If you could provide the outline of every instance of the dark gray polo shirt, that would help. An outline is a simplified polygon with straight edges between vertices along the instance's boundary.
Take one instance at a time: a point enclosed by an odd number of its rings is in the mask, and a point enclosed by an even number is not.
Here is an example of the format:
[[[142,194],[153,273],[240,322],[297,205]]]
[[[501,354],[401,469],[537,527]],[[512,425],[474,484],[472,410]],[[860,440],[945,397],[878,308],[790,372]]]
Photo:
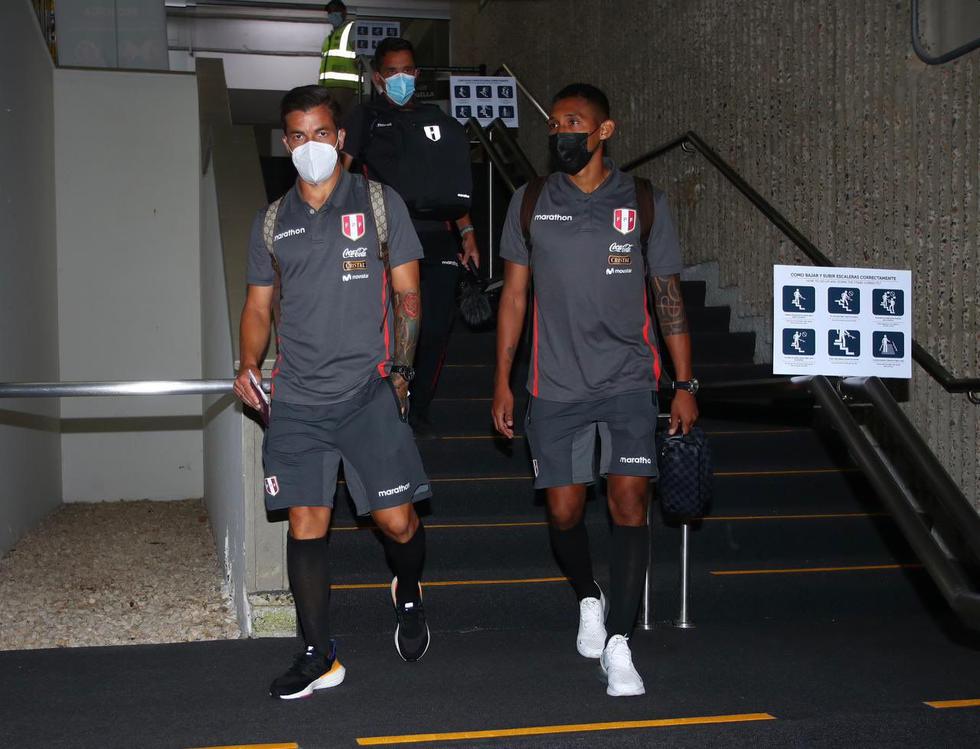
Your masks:
[[[531,364],[527,388],[532,395],[548,400],[571,402],[596,400],[620,393],[656,389],[660,371],[654,322],[647,312],[639,217],[634,180],[606,162],[613,171],[606,181],[591,194],[582,193],[564,173],[550,174],[537,202],[530,228],[534,292]],[[655,218],[647,248],[651,276],[669,276],[682,270],[680,246],[665,193],[654,189]],[[524,187],[513,194],[499,247],[501,258],[523,265],[530,263],[520,224],[520,212]]]
[[[389,307],[385,327],[381,326],[389,301],[366,179],[344,172],[328,201],[316,212],[302,200],[295,185],[280,203],[273,245],[282,273],[281,320],[277,332],[278,356],[273,374],[274,398],[287,402],[306,405],[325,405],[348,400],[373,377],[387,376],[394,345],[394,319]],[[394,190],[385,187],[389,232],[390,264],[392,268],[420,258],[423,252],[404,203]],[[249,285],[273,286],[275,275],[261,230],[266,209],[260,210],[252,226],[247,277]]]

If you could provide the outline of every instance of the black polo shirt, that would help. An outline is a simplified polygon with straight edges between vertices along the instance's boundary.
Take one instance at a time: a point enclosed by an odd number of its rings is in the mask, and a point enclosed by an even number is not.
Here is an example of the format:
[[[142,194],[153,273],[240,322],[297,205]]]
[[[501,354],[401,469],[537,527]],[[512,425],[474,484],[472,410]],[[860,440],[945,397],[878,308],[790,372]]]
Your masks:
[[[591,401],[620,393],[656,389],[661,367],[656,345],[655,325],[647,310],[640,223],[634,180],[606,161],[612,173],[591,195],[583,192],[563,173],[550,174],[538,200],[530,227],[532,249],[530,255],[534,286],[532,345],[528,389],[535,397],[562,402]],[[680,272],[682,266],[680,246],[665,193],[654,189],[655,215],[647,252],[650,276],[669,276]],[[512,197],[501,240],[500,257],[525,266],[530,262],[520,223],[520,213],[524,190],[523,186]]]
[[[344,119],[345,138],[343,152],[347,154],[367,168],[368,175],[373,179],[380,179],[370,160],[368,145],[373,127],[384,126],[399,115],[405,109],[394,106],[385,96],[368,104],[361,104],[354,106]],[[434,220],[416,219],[412,217],[412,223],[424,248],[424,260],[430,262],[455,261],[460,250],[459,242],[450,222]]]
[[[295,185],[283,198],[278,212],[273,245],[282,273],[281,320],[277,331],[278,355],[273,373],[274,398],[287,402],[306,405],[324,405],[348,400],[373,377],[388,375],[394,343],[394,326],[366,179],[344,172],[327,202],[317,211],[303,201]],[[392,188],[386,188],[391,268],[419,259],[423,253],[403,201]],[[253,224],[249,252],[247,279],[249,285],[273,286],[275,275],[262,233],[265,209],[260,210]]]

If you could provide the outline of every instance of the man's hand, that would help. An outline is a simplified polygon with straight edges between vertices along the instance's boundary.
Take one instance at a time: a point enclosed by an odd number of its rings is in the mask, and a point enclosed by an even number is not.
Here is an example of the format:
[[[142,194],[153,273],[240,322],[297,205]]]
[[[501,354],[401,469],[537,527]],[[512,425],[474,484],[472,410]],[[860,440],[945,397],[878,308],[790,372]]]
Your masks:
[[[462,235],[461,242],[462,252],[457,255],[461,264],[466,267],[471,261],[476,268],[480,268],[480,257],[475,235],[475,231],[469,231]]]
[[[674,435],[679,427],[686,436],[698,418],[699,414],[696,398],[686,390],[676,390],[674,396],[671,408],[669,434]]]
[[[407,419],[409,404],[409,382],[400,374],[396,372],[390,375],[392,384],[400,402],[400,415],[403,421]]]
[[[499,433],[509,439],[514,438],[514,421],[513,417],[514,405],[514,397],[511,388],[506,385],[500,385],[495,388],[492,406],[492,415],[494,426]]]
[[[258,395],[253,390],[249,377],[249,371],[253,374],[257,382],[261,385],[262,377],[261,371],[256,367],[242,366],[235,380],[233,388],[234,393],[242,402],[256,410],[260,410],[261,406]]]

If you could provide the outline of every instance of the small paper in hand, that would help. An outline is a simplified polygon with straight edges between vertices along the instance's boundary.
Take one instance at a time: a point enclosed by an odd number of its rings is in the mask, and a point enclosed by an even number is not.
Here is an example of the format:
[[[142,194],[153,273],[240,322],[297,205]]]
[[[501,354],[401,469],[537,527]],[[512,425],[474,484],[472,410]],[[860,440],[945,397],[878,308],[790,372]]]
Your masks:
[[[259,413],[262,421],[265,426],[269,425],[271,413],[271,402],[269,396],[262,388],[259,382],[251,370],[248,373],[251,386],[253,390],[258,396],[260,404]]]

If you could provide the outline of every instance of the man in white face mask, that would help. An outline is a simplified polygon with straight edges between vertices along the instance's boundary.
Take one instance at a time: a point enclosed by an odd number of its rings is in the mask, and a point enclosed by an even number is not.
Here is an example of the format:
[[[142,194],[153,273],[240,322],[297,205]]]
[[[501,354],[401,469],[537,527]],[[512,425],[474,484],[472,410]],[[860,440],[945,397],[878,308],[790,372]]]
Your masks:
[[[305,646],[290,669],[271,683],[270,695],[288,700],[341,684],[345,674],[329,631],[328,609],[330,586],[327,539],[341,460],[348,489],[359,515],[369,515],[384,535],[387,555],[395,574],[391,594],[396,613],[395,647],[406,662],[420,659],[430,643],[419,584],[425,548],[424,530],[413,503],[432,495],[407,418],[408,391],[420,320],[418,260],[423,253],[402,199],[390,187],[383,190],[388,229],[388,265],[381,258],[368,180],[343,171],[337,160],[346,133],[336,125],[337,105],[326,90],[313,84],[289,91],[282,103],[284,141],[300,177],[279,202],[259,212],[253,225],[248,262],[248,290],[240,327],[240,367],[234,393],[249,406],[260,409],[261,367],[269,341],[274,303],[279,302],[271,411],[263,445],[265,500],[268,511],[288,510],[287,570]]]

